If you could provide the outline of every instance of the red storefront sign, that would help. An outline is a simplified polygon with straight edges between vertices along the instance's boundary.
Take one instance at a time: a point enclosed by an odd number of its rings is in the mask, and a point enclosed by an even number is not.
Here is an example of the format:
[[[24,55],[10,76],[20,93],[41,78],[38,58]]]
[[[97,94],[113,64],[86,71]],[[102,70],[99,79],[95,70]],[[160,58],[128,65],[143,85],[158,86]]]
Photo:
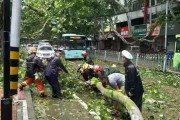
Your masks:
[[[128,27],[124,27],[122,28],[121,29],[121,36],[125,38],[129,37],[128,36]]]
[[[158,36],[160,32],[160,25],[157,25],[154,29],[154,31],[153,31],[151,36]],[[155,27],[155,23],[150,24],[152,25],[148,24],[147,25],[147,34],[149,34],[151,29],[153,28],[154,25]]]

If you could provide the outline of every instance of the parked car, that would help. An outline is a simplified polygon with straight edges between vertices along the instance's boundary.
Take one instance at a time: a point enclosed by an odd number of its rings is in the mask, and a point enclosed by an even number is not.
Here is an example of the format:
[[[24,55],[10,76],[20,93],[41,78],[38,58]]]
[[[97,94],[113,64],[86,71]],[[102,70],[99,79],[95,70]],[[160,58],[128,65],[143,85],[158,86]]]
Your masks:
[[[37,52],[36,55],[41,58],[43,59],[50,58],[54,53],[55,55],[55,52],[52,46],[48,45],[42,45],[37,48]]]
[[[64,50],[64,46],[59,46],[58,49],[58,51],[63,51]]]
[[[96,50],[96,47],[94,46],[91,46],[87,47],[87,50]]]
[[[38,48],[38,44],[33,44],[32,46],[37,49]]]
[[[26,47],[26,44],[20,44],[20,47]]]
[[[46,45],[50,45],[51,46],[49,43],[43,42],[45,43],[40,43],[39,42],[38,47]]]
[[[54,50],[57,51],[58,49],[58,45],[53,45]]]
[[[26,49],[28,52],[30,48],[33,47],[32,44],[28,44],[26,45]]]

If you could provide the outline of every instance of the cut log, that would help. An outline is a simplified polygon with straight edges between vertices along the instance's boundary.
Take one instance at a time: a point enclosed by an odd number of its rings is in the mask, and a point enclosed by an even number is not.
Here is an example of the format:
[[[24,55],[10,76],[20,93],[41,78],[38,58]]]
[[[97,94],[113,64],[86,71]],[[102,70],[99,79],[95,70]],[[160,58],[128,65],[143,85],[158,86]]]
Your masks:
[[[91,85],[96,85],[96,87],[100,90],[103,95],[116,101],[117,101],[123,105],[124,105],[128,112],[131,118],[131,120],[143,120],[142,114],[141,113],[139,109],[133,101],[127,96],[122,93],[123,92],[113,90],[107,89],[103,87],[101,82],[98,82],[100,81],[96,78],[92,78],[91,83]]]

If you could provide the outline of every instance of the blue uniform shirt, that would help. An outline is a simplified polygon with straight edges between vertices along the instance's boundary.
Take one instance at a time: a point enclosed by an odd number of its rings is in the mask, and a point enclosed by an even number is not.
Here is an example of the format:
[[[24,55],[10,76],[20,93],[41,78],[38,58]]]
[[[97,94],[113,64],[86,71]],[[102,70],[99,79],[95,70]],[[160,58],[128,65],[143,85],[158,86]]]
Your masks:
[[[108,81],[110,86],[115,89],[116,87],[120,88],[125,85],[125,75],[118,73],[115,73],[108,75]]]

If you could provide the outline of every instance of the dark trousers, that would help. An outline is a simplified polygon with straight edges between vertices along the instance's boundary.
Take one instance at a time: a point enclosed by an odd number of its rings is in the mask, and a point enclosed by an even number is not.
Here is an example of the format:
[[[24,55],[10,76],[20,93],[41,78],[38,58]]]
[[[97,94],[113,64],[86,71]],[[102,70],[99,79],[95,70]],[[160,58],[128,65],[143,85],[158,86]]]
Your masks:
[[[88,71],[84,71],[84,73],[82,73],[83,79],[86,81],[88,81],[89,78]]]
[[[93,79],[91,78],[95,77],[94,74],[94,70],[93,69],[89,69],[89,79]]]
[[[58,79],[58,76],[50,75],[52,76],[46,76],[45,75],[46,79],[51,86],[52,88],[52,96],[57,97],[61,97],[62,96],[61,89]]]
[[[93,78],[94,76],[95,78],[93,69],[88,69],[90,70],[84,71],[84,73],[82,73],[82,75],[85,81],[89,81],[88,80]]]
[[[130,99],[136,104],[140,111],[142,111],[142,95],[138,95],[140,96],[131,96]]]

